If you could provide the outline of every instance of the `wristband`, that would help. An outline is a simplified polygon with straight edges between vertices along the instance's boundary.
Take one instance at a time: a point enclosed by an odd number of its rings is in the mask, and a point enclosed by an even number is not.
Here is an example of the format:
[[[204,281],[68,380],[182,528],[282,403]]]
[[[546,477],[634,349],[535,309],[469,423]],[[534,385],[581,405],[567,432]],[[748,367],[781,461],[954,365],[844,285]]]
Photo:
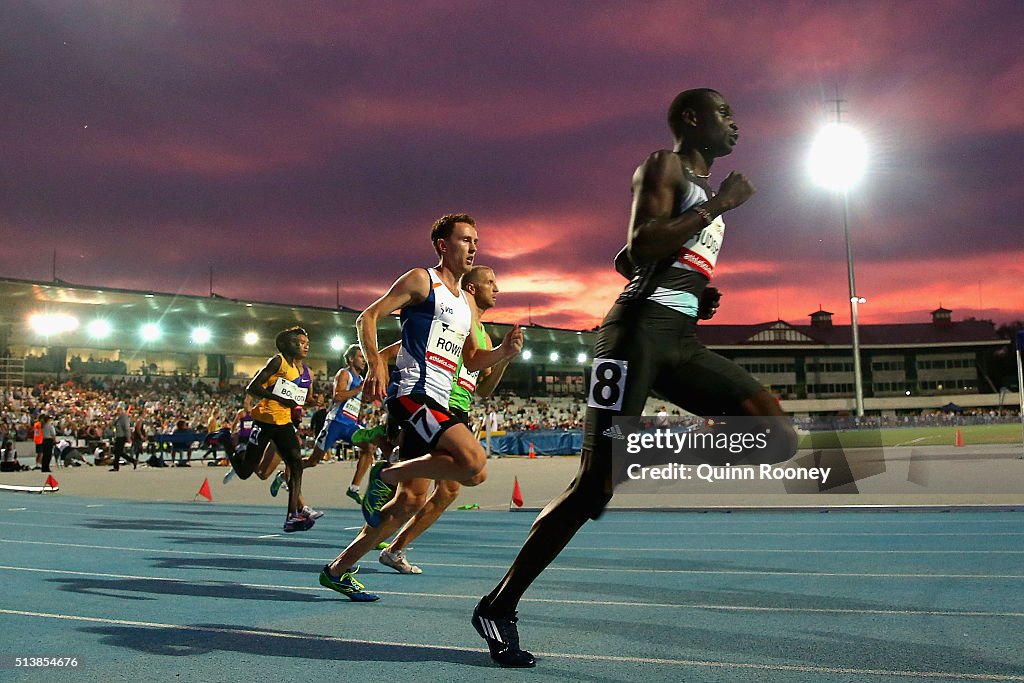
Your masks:
[[[710,225],[714,222],[714,218],[711,213],[708,209],[706,209],[704,204],[699,205],[695,205],[689,209],[701,216],[704,221],[706,226]]]

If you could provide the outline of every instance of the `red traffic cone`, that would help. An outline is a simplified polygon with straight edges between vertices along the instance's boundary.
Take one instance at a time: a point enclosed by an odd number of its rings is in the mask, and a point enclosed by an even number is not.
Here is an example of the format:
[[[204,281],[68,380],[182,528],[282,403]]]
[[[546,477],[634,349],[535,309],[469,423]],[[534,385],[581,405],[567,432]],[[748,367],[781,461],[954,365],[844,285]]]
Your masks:
[[[208,478],[204,478],[204,482],[195,496],[193,500],[200,496],[202,496],[208,500],[208,501],[212,502],[212,494]]]
[[[511,511],[513,504],[517,507],[523,507],[524,501],[522,493],[517,476],[514,481],[514,486],[509,507]]]
[[[52,490],[55,491],[59,490],[59,485],[56,479],[52,475],[48,475],[47,479],[43,487],[48,487]]]
[[[961,429],[958,428],[956,431],[955,440],[955,447],[963,447],[964,443],[962,434]]]
[[[536,458],[536,454],[534,444],[535,443],[531,442],[529,444],[528,458]]]

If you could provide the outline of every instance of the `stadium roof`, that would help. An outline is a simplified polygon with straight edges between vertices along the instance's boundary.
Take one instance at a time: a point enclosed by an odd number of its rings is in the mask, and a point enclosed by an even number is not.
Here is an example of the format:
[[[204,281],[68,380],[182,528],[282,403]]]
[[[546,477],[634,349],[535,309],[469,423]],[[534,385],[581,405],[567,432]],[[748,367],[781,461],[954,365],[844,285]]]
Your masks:
[[[139,348],[137,327],[145,321],[158,321],[167,331],[159,346],[170,351],[257,355],[272,352],[272,340],[277,331],[296,324],[305,327],[313,338],[311,357],[330,358],[339,355],[325,343],[316,343],[341,335],[347,344],[355,341],[355,320],[359,311],[346,307],[330,308],[233,299],[215,295],[205,296],[77,285],[58,280],[53,282],[0,278],[0,342],[7,344],[86,346],[97,348]],[[721,325],[702,323],[698,328],[698,337],[712,348],[811,348],[850,347],[850,325],[832,325],[829,311],[811,313],[812,324],[795,325],[781,320],[747,325]],[[874,348],[926,346],[995,345],[1007,343],[996,335],[993,322],[976,320],[950,322],[948,308],[935,310],[932,323],[860,325],[861,345]],[[60,312],[78,316],[84,327],[86,320],[101,316],[109,321],[115,333],[101,343],[88,338],[84,329],[43,340],[18,334],[29,315],[36,312]],[[532,325],[524,327],[528,348],[547,348],[573,354],[591,349],[597,333]],[[381,345],[396,340],[401,332],[398,316],[390,316],[379,328]],[[197,324],[210,328],[212,339],[201,347],[192,344],[188,334]],[[245,348],[240,341],[246,331],[254,331],[262,338],[259,347]],[[509,324],[487,322],[490,333],[497,340],[508,330]]]
[[[207,296],[79,285],[58,280],[48,282],[0,277],[0,342],[10,345],[87,347],[101,349],[124,349],[141,347],[137,332],[140,324],[157,321],[166,331],[160,342],[148,343],[147,348],[166,351],[258,355],[273,352],[273,337],[280,329],[300,324],[311,334],[311,358],[331,358],[339,355],[324,342],[335,336],[342,336],[347,344],[356,340],[355,321],[360,311],[345,307],[333,308],[233,299],[217,295]],[[594,333],[524,325],[530,343],[559,347],[574,354],[582,346],[588,350]],[[26,322],[33,313],[63,313],[75,316],[81,323],[77,330],[43,339],[28,332]],[[400,318],[395,314],[379,324],[379,341],[382,346],[399,338]],[[106,340],[89,339],[85,327],[94,317],[107,320],[114,331]],[[211,329],[211,339],[200,348],[190,341],[191,329],[201,325]],[[498,339],[510,328],[509,324],[487,322],[487,327],[493,338]],[[262,341],[258,347],[245,348],[241,341],[247,331],[255,331]]]
[[[850,325],[793,325],[782,320],[751,325],[699,325],[698,338],[710,347],[771,346],[814,347],[850,346],[852,335]],[[999,338],[991,321],[969,320],[957,322],[859,325],[860,343],[862,347],[894,347],[977,344],[988,345],[1006,344],[1006,340]]]
[[[287,327],[301,324],[314,338],[327,339],[340,334],[349,343],[355,341],[354,324],[358,311],[343,307],[336,309],[231,299],[215,295],[206,297],[186,294],[74,285],[63,281],[46,282],[0,278],[0,322],[15,328],[34,313],[65,313],[78,317],[84,326],[89,319],[101,318],[109,322],[114,333],[106,340],[87,339],[85,328],[48,339],[47,343],[71,346],[93,346],[97,348],[125,348],[139,345],[135,333],[138,326],[145,322],[157,322],[168,332],[160,345],[168,350],[215,353],[245,353],[260,354],[272,350],[274,334]],[[212,338],[202,349],[190,346],[189,333],[196,325],[211,328]],[[258,348],[243,350],[241,340],[247,331],[255,331],[265,342]],[[396,317],[382,324],[382,338],[397,339],[399,325]],[[329,357],[338,355],[324,343],[323,348],[314,347],[310,356]],[[20,343],[19,335],[8,332],[5,344]]]

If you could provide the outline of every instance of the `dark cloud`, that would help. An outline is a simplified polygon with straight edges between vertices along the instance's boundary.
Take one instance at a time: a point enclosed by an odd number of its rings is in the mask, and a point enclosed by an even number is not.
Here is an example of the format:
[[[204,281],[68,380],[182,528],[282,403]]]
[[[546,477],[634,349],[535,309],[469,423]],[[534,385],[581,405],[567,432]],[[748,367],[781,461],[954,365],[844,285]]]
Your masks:
[[[1023,278],[1019,180],[1024,147],[1024,60],[1015,44],[1024,24],[1024,5],[1008,0],[977,7],[919,1],[894,4],[734,3],[725,18],[715,4],[523,3],[484,6],[469,2],[254,6],[249,3],[32,2],[9,7],[0,30],[6,124],[0,130],[3,145],[0,274],[17,277],[49,278],[52,249],[58,250],[58,276],[77,282],[205,293],[212,266],[216,291],[228,296],[321,305],[366,306],[405,270],[434,261],[426,233],[433,218],[450,211],[469,211],[481,222],[481,260],[492,263],[515,289],[504,291],[504,302],[537,302],[537,323],[590,326],[604,313],[618,285],[610,261],[625,239],[632,170],[653,150],[671,145],[662,112],[677,90],[702,84],[717,87],[732,100],[743,135],[736,153],[716,163],[713,183],[735,168],[749,175],[759,190],[749,204],[729,214],[720,281],[747,316],[761,313],[766,292],[785,291],[795,310],[820,300],[844,300],[846,263],[838,198],[812,186],[803,167],[811,131],[826,118],[828,101],[840,87],[849,119],[864,127],[873,144],[870,174],[850,197],[851,228],[859,280],[876,289],[907,288],[884,315],[926,309],[957,275],[958,263],[985,264],[976,276],[1002,284]],[[973,305],[1006,317],[1024,316],[1021,303]]]

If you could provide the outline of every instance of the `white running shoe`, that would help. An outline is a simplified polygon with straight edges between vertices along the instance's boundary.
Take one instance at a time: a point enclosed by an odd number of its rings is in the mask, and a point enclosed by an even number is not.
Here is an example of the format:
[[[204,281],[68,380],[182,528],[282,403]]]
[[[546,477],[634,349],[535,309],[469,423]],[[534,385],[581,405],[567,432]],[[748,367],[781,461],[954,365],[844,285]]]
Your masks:
[[[230,467],[228,472],[224,476],[222,480],[222,484],[226,484],[230,482],[236,475],[236,473],[233,467]]]
[[[301,510],[301,512],[311,519],[315,520],[318,519],[324,515],[324,512],[316,510],[308,506],[304,506]]]
[[[393,553],[386,550],[381,551],[379,558],[380,563],[390,567],[403,574],[421,574],[422,570],[417,566],[410,564],[405,556],[404,551],[399,550]]]

